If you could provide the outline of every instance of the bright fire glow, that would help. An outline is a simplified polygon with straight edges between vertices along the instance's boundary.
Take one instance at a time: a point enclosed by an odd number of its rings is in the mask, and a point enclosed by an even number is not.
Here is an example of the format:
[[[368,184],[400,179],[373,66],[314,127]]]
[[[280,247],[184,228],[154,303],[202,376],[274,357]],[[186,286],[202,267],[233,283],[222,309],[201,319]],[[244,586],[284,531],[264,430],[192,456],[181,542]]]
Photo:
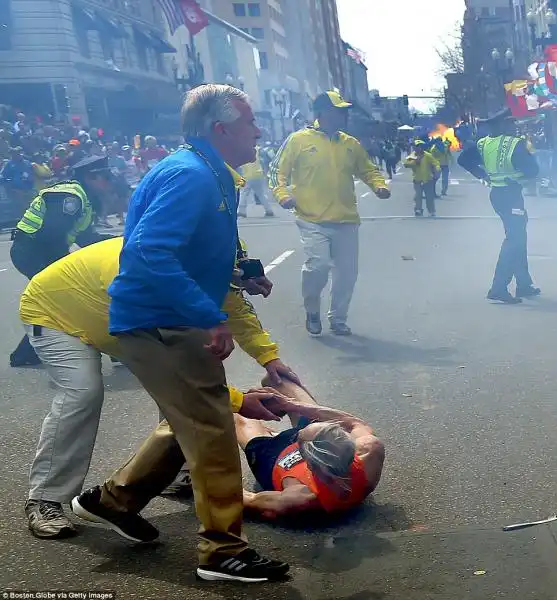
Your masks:
[[[440,138],[445,141],[449,141],[451,151],[457,151],[461,149],[461,145],[459,141],[456,136],[453,128],[441,123],[439,123],[433,131],[429,134],[431,138]],[[458,126],[459,122],[455,125]]]

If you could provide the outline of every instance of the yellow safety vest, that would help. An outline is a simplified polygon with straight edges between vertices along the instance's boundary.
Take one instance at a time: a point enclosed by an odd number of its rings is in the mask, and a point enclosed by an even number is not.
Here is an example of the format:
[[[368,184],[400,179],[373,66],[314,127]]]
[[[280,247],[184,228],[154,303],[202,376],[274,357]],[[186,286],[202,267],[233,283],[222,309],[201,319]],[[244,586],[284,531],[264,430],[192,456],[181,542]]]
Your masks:
[[[477,147],[483,161],[485,170],[489,176],[492,187],[504,187],[509,184],[504,180],[510,179],[517,182],[521,182],[524,179],[523,174],[515,169],[512,163],[512,155],[517,145],[521,142],[521,138],[509,136],[488,137],[478,140]]]
[[[67,235],[67,242],[69,247],[74,243],[79,234],[88,229],[92,222],[93,218],[93,210],[90,202],[82,186],[77,181],[69,181],[56,184],[41,190],[32,202],[17,225],[17,229],[31,235],[37,233],[42,227],[47,208],[45,197],[52,193],[62,194],[77,197],[81,203],[81,211],[80,215]]]

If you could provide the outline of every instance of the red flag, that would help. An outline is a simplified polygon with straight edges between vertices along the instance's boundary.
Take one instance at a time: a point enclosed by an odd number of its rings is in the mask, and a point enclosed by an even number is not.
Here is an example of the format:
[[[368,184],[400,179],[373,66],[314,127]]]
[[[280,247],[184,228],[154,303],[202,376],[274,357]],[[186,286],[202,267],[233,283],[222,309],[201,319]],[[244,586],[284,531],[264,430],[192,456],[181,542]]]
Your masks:
[[[548,62],[557,62],[557,45],[553,44],[547,46],[544,51],[545,57]]]
[[[195,0],[180,0],[179,4],[184,18],[184,23],[188,29],[191,35],[195,35],[208,26],[209,22],[206,14]]]

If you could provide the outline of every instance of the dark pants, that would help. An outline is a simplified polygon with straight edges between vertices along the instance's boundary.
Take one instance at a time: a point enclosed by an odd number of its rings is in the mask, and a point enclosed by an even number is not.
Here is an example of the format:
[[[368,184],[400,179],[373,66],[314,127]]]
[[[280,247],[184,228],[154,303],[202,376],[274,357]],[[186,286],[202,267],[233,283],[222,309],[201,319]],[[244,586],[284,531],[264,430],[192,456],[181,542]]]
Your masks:
[[[397,162],[395,159],[387,159],[386,162],[386,168],[388,176],[391,180],[393,178],[393,174],[396,172],[396,168]]]
[[[430,215],[435,214],[436,211],[435,206],[435,182],[433,181],[423,183],[419,182],[414,182],[414,187],[415,195],[414,199],[415,205],[415,214],[423,214],[423,198],[425,195],[427,209]]]
[[[528,217],[524,205],[524,200],[521,187],[517,186],[497,187],[492,188],[490,199],[494,210],[502,220],[505,231],[505,238],[502,244],[492,284],[492,291],[506,291],[514,276],[517,288],[526,288],[532,285],[532,279],[529,273],[527,250],[527,227]]]
[[[442,165],[441,168],[441,180],[442,184],[441,191],[442,195],[446,195],[448,191],[449,181],[449,166],[447,165]]]
[[[15,237],[12,245],[10,249],[10,257],[15,268],[29,280],[35,275],[60,258],[58,254],[54,255],[46,248],[39,247],[33,240],[20,231]],[[10,355],[10,363],[14,366],[26,364],[40,363],[40,360],[28,339],[26,334],[21,340],[16,348]]]

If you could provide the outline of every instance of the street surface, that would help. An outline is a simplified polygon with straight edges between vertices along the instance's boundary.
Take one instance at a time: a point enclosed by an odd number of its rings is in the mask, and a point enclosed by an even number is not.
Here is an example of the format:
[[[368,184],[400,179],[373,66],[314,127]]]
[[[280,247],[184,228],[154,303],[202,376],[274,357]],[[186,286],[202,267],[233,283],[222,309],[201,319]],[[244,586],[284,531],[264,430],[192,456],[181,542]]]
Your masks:
[[[362,217],[360,274],[349,322],[356,335],[351,338],[322,337],[314,340],[306,335],[299,283],[303,257],[292,215],[277,208],[278,219],[262,219],[262,208],[250,206],[250,216],[241,222],[241,233],[253,254],[268,264],[283,258],[268,274],[276,285],[270,299],[255,301],[261,320],[281,345],[283,359],[295,369],[322,403],[342,408],[368,420],[386,444],[387,460],[383,478],[372,500],[343,520],[322,525],[305,522],[289,527],[248,522],[247,533],[256,548],[289,561],[292,568],[289,582],[248,587],[195,582],[195,520],[191,504],[159,498],[144,513],[161,531],[161,544],[134,548],[111,532],[80,526],[81,535],[66,541],[39,542],[28,533],[23,508],[27,490],[27,470],[35,450],[40,424],[54,395],[43,370],[8,368],[8,355],[23,334],[17,318],[18,295],[25,283],[10,264],[7,235],[0,240],[0,303],[4,329],[0,341],[0,413],[1,457],[0,589],[114,591],[120,599],[168,598],[310,600],[426,600],[557,599],[557,527],[545,526],[503,534],[502,525],[544,518],[556,512],[557,432],[555,345],[557,298],[557,199],[528,199],[531,272],[544,295],[518,306],[495,305],[485,300],[503,233],[501,223],[492,215],[487,189],[458,170],[453,173],[449,197],[438,201],[438,220],[411,218],[413,188],[407,174],[394,176],[392,200],[380,201],[358,182]],[[106,402],[87,484],[98,483],[136,448],[158,420],[155,405],[126,371],[106,364]],[[238,349],[227,363],[229,380],[241,388],[257,385],[263,371]]]

